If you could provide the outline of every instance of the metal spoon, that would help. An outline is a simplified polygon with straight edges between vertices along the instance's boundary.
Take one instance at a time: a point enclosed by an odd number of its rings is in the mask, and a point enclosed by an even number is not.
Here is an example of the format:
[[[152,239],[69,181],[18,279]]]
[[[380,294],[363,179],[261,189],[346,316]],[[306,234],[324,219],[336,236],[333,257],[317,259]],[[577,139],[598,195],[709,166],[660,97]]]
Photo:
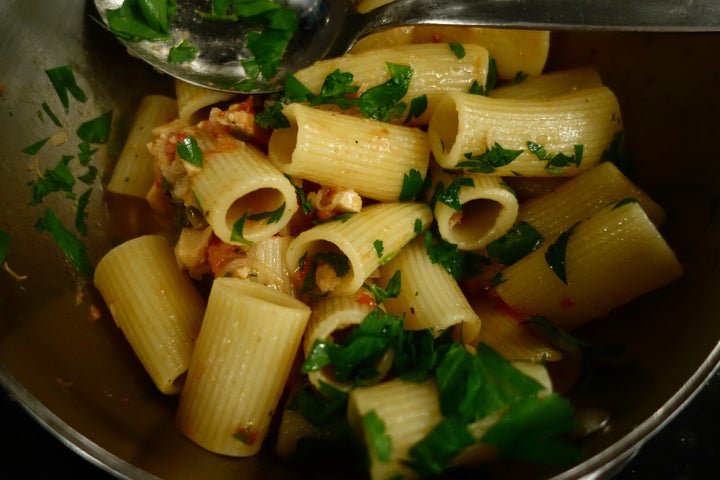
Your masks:
[[[318,60],[344,54],[360,38],[376,30],[393,26],[417,24],[432,25],[476,26],[558,30],[591,30],[681,32],[720,31],[720,3],[715,0],[516,0],[397,0],[365,14],[358,13],[352,0],[275,0],[280,4],[296,10],[300,25],[289,45],[277,75],[269,81],[259,81],[245,91],[262,92],[278,90],[286,73],[296,71]],[[137,42],[123,41],[130,52],[161,71],[194,84],[220,90],[237,90],[239,82],[248,78],[240,60],[253,57],[245,47],[247,28],[240,24],[203,19],[196,10],[209,10],[209,3],[195,0],[177,0],[177,10],[171,26],[172,41],[164,42],[141,41]],[[199,55],[190,63],[171,63],[167,60],[169,49],[183,39],[198,47]],[[124,0],[94,0],[100,14],[106,22],[106,10],[120,7]]]

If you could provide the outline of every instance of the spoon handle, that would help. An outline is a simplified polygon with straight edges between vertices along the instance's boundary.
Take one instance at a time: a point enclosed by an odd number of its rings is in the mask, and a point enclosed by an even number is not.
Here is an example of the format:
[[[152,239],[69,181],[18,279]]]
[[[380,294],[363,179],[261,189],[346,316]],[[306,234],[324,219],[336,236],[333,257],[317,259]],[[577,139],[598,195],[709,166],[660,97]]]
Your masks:
[[[416,24],[467,26],[473,25],[477,26],[558,30],[602,30],[625,31],[682,32],[720,31],[720,2],[715,0],[497,0],[398,0],[365,14],[365,21],[356,38],[383,27]]]

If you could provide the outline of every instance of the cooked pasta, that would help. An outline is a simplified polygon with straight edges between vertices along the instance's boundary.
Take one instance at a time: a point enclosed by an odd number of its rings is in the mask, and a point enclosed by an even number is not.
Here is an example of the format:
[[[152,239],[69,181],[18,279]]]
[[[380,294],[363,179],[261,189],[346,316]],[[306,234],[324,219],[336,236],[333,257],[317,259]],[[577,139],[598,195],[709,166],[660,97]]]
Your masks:
[[[546,72],[550,32],[412,25],[381,31],[362,39],[349,54],[316,63],[287,77],[285,94],[257,96],[211,91],[177,81],[175,99],[146,96],[108,190],[148,198],[148,207],[179,220],[175,239],[146,234],[112,249],[98,264],[94,281],[116,321],[160,392],[180,394],[175,423],[183,434],[204,449],[231,457],[256,455],[267,438],[275,438],[278,457],[295,461],[313,443],[336,446],[358,442],[366,447],[371,479],[441,475],[446,468],[508,458],[538,461],[538,449],[516,450],[530,441],[561,450],[571,464],[578,447],[567,442],[575,427],[570,400],[553,392],[554,375],[582,355],[557,340],[590,321],[600,322],[615,308],[680,277],[682,265],[660,233],[666,212],[613,163],[621,147],[623,123],[618,98],[592,67]],[[149,155],[139,167],[128,160],[145,144]],[[358,1],[360,11],[368,11],[392,0]],[[535,327],[545,321],[555,337]]]
[[[177,424],[185,435],[208,450],[230,456],[249,456],[258,451],[268,431],[272,416],[279,401],[311,310],[294,297],[250,281],[233,278],[220,278],[214,280],[201,328],[191,360],[185,385],[181,395],[177,415]]]
[[[180,393],[199,329],[204,307],[203,300],[187,275],[177,265],[172,247],[164,237],[157,235],[146,235],[128,241],[114,248],[101,259],[95,271],[94,284],[101,293],[114,319],[159,390],[167,395]]]

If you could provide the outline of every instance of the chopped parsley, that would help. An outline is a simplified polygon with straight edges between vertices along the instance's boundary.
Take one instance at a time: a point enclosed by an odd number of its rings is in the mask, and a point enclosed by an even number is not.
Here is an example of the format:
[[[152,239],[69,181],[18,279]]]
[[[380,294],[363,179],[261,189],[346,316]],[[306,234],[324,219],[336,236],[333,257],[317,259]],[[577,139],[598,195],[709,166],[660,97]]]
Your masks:
[[[567,230],[562,232],[558,237],[554,243],[550,245],[545,253],[545,258],[548,265],[551,269],[563,283],[567,284],[566,265],[566,252],[569,239],[579,222],[578,222]]]
[[[275,223],[279,222],[283,215],[285,211],[286,207],[286,203],[284,202],[276,209],[271,211],[263,212],[256,214],[250,215],[246,218],[253,221],[258,221],[265,220],[269,224]]]
[[[48,116],[51,120],[56,126],[61,128],[62,124],[58,118],[47,103],[42,101],[41,106],[43,110]]]
[[[461,187],[474,187],[474,181],[471,177],[458,176],[454,176],[450,183],[446,188],[443,183],[438,183],[436,193],[437,191],[437,201],[444,204],[457,211],[462,211],[462,205],[460,201],[459,194]]]
[[[41,178],[30,183],[32,194],[30,205],[36,205],[41,203],[48,194],[55,192],[65,192],[68,197],[74,197],[73,190],[76,180],[69,166],[69,162],[74,158],[73,156],[65,155],[59,161],[53,169],[46,169]]]
[[[203,164],[203,151],[199,146],[195,138],[191,136],[186,136],[176,142],[176,151],[178,156],[182,159],[199,168],[202,168]]]
[[[376,252],[378,259],[381,259],[383,255],[384,249],[384,243],[381,239],[377,239],[373,242],[373,246]]]
[[[412,99],[410,105],[409,109],[408,114],[404,122],[406,124],[410,122],[414,118],[420,118],[424,114],[428,106],[427,95],[422,95]]]
[[[243,232],[245,223],[248,217],[248,213],[246,210],[241,217],[236,221],[234,222],[233,227],[231,233],[231,241],[243,244],[249,246],[253,246],[254,242],[246,239]]]
[[[487,174],[492,173],[498,168],[508,165],[524,152],[521,150],[514,150],[506,149],[497,143],[494,143],[491,148],[480,154],[474,156],[471,151],[464,155],[467,160],[459,162],[457,166],[470,173],[482,173]]]
[[[389,462],[391,455],[392,439],[385,433],[385,426],[383,421],[373,409],[362,416],[361,420],[364,428],[369,438],[369,442],[378,459],[384,462]]]
[[[497,258],[500,263],[504,265],[511,265],[521,258],[535,250],[542,244],[544,237],[527,222],[521,221],[512,227],[501,237],[489,243],[486,248],[488,253],[491,257]]]
[[[35,224],[36,230],[40,232],[48,231],[54,239],[66,257],[75,268],[81,273],[89,277],[93,274],[94,268],[86,249],[85,245],[71,232],[66,228],[51,209],[47,208],[43,217],[39,219]]]
[[[66,65],[57,67],[45,71],[53,86],[61,102],[66,113],[69,111],[69,98],[68,93],[79,102],[84,103],[87,101],[87,96],[83,90],[78,86],[71,66]]]
[[[462,44],[458,43],[450,43],[449,46],[452,51],[458,59],[460,59],[464,58],[466,53],[464,48]]]
[[[629,197],[627,198],[621,199],[616,201],[611,204],[612,206],[612,210],[614,210],[628,204],[637,203],[639,201],[635,198]]]
[[[380,285],[364,283],[363,287],[371,293],[378,305],[389,299],[397,298],[401,290],[401,271],[397,270],[389,280],[385,288],[378,286]]]
[[[86,221],[88,214],[86,211],[92,192],[92,188],[89,188],[79,197],[76,211],[75,224],[76,230],[84,236],[87,236],[88,232],[88,227]]]
[[[187,42],[187,40],[183,40],[181,43],[170,48],[168,55],[168,61],[171,63],[188,63],[192,61],[197,57],[198,51],[197,47]]]
[[[22,149],[22,152],[29,155],[33,155],[37,154],[40,150],[47,142],[50,138],[51,137],[47,137],[36,142],[29,146]]]
[[[490,55],[488,65],[488,72],[486,77],[485,86],[476,81],[473,82],[468,90],[468,93],[477,95],[488,96],[491,90],[492,90],[496,87],[498,76],[495,58]]]
[[[347,257],[343,254],[335,252],[318,252],[311,257],[309,267],[301,289],[301,294],[311,293],[315,288],[316,284],[316,276],[318,263],[321,262],[330,266],[338,277],[342,277],[348,274],[350,270],[350,266]],[[304,255],[300,261],[299,269],[303,271],[307,259]]]
[[[284,174],[284,175],[293,187],[298,197],[300,205],[304,214],[306,215],[315,214],[315,210],[313,204],[307,197],[304,190],[298,185],[294,181],[292,177],[288,174]]]
[[[79,138],[89,143],[100,144],[106,143],[109,138],[111,129],[113,112],[112,111],[108,111],[95,118],[82,123],[77,129],[76,133]]]
[[[138,41],[142,40],[157,41],[170,40],[169,28],[175,13],[176,5],[175,0],[125,0],[119,8],[106,10],[109,31],[120,38],[129,41]]]
[[[413,201],[421,195],[425,187],[425,182],[420,171],[416,169],[410,169],[410,171],[403,175],[403,181],[400,194],[398,200],[402,202],[407,201]]]
[[[580,166],[583,154],[583,145],[574,145],[573,150],[574,151],[573,155],[567,155],[561,152],[554,155],[548,153],[544,147],[532,141],[528,141],[527,146],[530,152],[538,159],[547,162],[546,169],[550,175],[562,174],[564,168],[570,165]]]

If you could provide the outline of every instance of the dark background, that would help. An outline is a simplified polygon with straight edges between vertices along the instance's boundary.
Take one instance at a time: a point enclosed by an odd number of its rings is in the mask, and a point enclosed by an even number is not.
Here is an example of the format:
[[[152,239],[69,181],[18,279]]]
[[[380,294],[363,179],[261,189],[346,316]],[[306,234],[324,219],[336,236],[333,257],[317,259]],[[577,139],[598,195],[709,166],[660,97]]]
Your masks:
[[[615,480],[700,480],[717,478],[720,470],[720,374],[715,374],[687,407],[676,416],[662,431],[652,438],[629,465],[617,476]],[[36,422],[0,388],[0,478],[48,478],[59,479],[82,478],[112,478],[102,470],[89,463],[66,447]]]

